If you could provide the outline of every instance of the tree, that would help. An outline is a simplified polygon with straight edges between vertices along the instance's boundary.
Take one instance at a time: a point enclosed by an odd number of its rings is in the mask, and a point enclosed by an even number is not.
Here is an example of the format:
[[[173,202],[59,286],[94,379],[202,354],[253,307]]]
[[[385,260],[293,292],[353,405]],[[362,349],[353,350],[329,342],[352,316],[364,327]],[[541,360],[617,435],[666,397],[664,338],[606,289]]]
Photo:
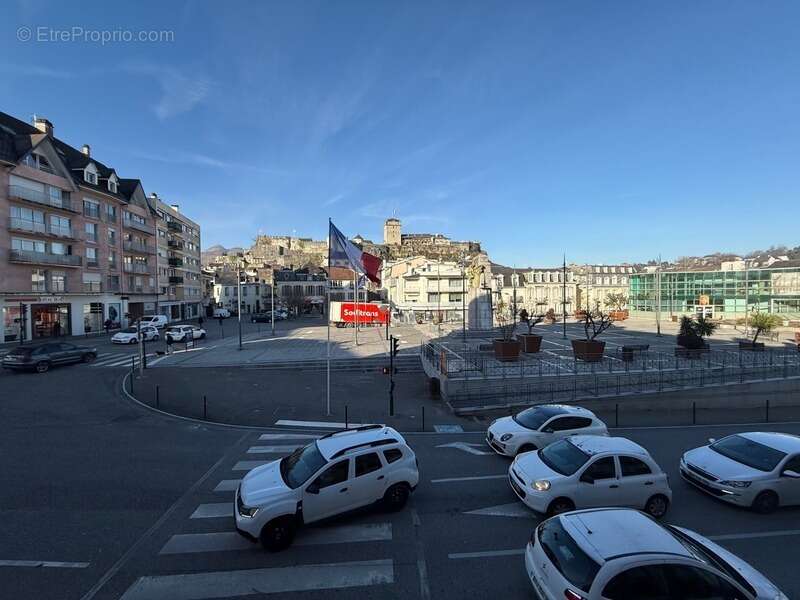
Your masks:
[[[516,328],[515,316],[513,311],[501,296],[495,307],[495,317],[502,333],[502,339],[505,341],[511,341],[513,337],[515,326]]]
[[[595,339],[612,325],[613,321],[608,313],[597,310],[585,311],[579,322],[583,323],[586,340],[591,341]]]
[[[763,333],[768,334],[781,325],[783,321],[779,315],[754,311],[749,321],[750,326],[754,328],[755,332],[752,343],[755,344],[760,334]]]
[[[627,305],[629,300],[628,296],[622,292],[611,292],[606,295],[605,304],[609,307],[616,311],[623,311]]]
[[[718,327],[718,324],[707,318],[703,315],[699,315],[694,322],[694,328],[696,333],[700,338],[709,337],[715,332]]]
[[[545,316],[540,314],[536,315],[529,314],[524,308],[519,312],[520,321],[526,324],[528,328],[528,334],[532,336],[535,325],[543,321]]]

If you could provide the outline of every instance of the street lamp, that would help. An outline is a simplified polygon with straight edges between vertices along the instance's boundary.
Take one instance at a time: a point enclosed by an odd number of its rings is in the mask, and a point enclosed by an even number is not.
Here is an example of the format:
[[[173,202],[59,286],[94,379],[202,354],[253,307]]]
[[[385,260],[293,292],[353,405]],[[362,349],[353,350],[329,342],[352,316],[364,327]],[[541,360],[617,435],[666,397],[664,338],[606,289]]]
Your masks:
[[[242,351],[242,333],[241,314],[242,310],[241,279],[241,266],[237,264],[237,306],[238,328],[238,335],[239,339],[238,350]]]

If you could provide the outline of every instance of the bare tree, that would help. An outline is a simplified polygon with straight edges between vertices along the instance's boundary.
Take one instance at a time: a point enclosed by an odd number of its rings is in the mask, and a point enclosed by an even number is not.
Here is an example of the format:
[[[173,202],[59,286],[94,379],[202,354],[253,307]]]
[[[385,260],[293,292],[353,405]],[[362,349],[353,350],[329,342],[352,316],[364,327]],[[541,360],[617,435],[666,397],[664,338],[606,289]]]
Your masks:
[[[611,326],[613,322],[609,314],[596,309],[591,311],[586,311],[579,321],[583,324],[586,339],[590,341],[595,339]]]

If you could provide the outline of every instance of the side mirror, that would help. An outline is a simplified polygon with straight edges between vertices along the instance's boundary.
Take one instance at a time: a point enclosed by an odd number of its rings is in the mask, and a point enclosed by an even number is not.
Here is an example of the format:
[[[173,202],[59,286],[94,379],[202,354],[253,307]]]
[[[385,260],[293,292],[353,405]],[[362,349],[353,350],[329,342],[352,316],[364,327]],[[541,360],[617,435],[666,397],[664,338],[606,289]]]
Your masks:
[[[795,479],[800,479],[800,473],[794,470],[790,469],[787,469],[782,472],[782,476],[783,476]]]
[[[585,473],[580,477],[580,481],[584,483],[590,484],[594,484],[595,483],[595,479],[590,475],[587,473]]]
[[[553,433],[554,431],[552,427],[547,427],[542,430],[545,433]]]
[[[317,482],[313,482],[306,487],[306,492],[312,494],[319,494],[320,488],[319,484]]]
[[[708,438],[708,443],[711,444],[715,443],[718,440],[715,438]]]

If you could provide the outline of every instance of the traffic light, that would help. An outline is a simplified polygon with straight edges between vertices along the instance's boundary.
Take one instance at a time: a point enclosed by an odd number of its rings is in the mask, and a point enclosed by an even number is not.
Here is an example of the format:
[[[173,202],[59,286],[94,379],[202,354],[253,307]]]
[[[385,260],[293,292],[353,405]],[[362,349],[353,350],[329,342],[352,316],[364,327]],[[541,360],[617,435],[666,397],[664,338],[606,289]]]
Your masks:
[[[391,356],[396,357],[399,349],[399,345],[400,339],[391,335],[390,340],[390,348]]]

